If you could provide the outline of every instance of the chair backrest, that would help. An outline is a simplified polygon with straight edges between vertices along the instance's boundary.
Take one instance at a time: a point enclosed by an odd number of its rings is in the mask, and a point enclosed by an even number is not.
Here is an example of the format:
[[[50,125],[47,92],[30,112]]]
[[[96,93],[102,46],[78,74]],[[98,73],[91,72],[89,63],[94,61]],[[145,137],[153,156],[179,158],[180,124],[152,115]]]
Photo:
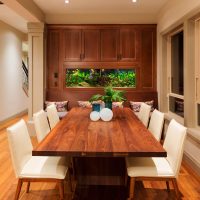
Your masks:
[[[50,132],[50,129],[47,117],[47,114],[42,110],[38,112],[33,114],[33,119],[35,127],[36,133],[37,138],[38,142],[42,141],[46,135]]]
[[[143,123],[147,128],[149,120],[149,119],[151,108],[152,107],[144,103],[141,103],[140,112],[139,110],[138,117]]]
[[[184,144],[186,136],[186,127],[183,126],[177,122],[173,119],[170,123],[167,130],[166,135],[166,137],[163,145],[164,149],[167,151],[167,159],[171,166],[174,173],[175,177],[177,177],[179,172],[182,160],[183,154]]]
[[[48,106],[47,109],[47,114],[49,121],[49,123],[52,130],[60,120],[58,114],[57,115],[57,110],[55,104],[52,104]]]
[[[155,137],[159,142],[161,138],[162,128],[163,130],[164,118],[164,113],[162,113],[156,109],[152,112],[152,114],[150,120],[149,126],[148,129]]]
[[[33,147],[31,142],[29,134],[25,123],[24,120],[20,120],[20,121],[16,123],[16,124],[8,128],[7,129],[7,133],[10,150],[11,154],[12,161],[14,168],[14,172],[15,170],[16,177],[20,177],[19,176],[26,162],[31,158],[32,154]]]

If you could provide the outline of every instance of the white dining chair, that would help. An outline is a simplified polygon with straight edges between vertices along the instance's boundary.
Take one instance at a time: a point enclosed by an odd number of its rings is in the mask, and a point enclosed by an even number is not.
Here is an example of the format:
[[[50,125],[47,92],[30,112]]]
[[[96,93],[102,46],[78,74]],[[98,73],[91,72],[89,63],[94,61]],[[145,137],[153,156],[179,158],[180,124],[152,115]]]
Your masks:
[[[42,141],[46,135],[50,132],[50,129],[47,117],[47,114],[42,110],[41,110],[38,112],[33,114],[33,119],[35,127],[36,133],[37,138],[38,142]]]
[[[148,125],[150,115],[151,107],[151,106],[148,105],[142,102],[141,105],[140,110],[138,114],[138,117],[147,128]]]
[[[163,127],[164,123],[164,113],[161,112],[156,109],[155,109],[152,113],[149,124],[148,129],[154,136],[158,141],[160,141]]]
[[[11,127],[7,128],[7,133],[12,161],[15,173],[18,180],[17,188],[15,196],[15,200],[18,200],[23,182],[27,182],[27,192],[29,192],[30,182],[56,182],[59,187],[60,199],[64,199],[64,180],[67,174],[68,170],[66,163],[65,158],[57,157],[36,156],[32,156],[32,151],[33,149],[29,134],[24,120],[20,120],[20,121]]]
[[[57,115],[57,110],[55,104],[52,104],[48,106],[47,109],[47,114],[50,126],[51,129],[53,129],[60,120],[58,114]]]
[[[167,153],[167,157],[153,157],[149,158],[141,157],[132,157],[126,159],[127,173],[130,178],[129,200],[134,197],[134,189],[135,181],[149,180],[151,181],[155,180],[156,181],[166,181],[168,187],[168,181],[172,181],[175,191],[177,198],[179,198],[179,191],[177,183],[177,180],[182,160],[184,143],[186,136],[186,128],[178,123],[174,120],[171,120],[167,130],[166,137],[163,146]]]

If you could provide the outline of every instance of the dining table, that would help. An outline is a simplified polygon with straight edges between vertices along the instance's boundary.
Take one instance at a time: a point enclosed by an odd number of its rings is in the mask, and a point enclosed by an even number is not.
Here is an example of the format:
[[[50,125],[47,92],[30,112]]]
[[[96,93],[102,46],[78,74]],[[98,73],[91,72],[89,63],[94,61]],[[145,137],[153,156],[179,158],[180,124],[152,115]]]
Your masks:
[[[73,107],[68,113],[50,132],[38,145],[32,152],[32,156],[64,156],[73,158],[73,164],[77,179],[79,184],[106,184],[110,185],[117,184],[123,184],[124,178],[126,175],[126,170],[125,161],[126,157],[166,157],[167,153],[161,144],[155,138],[151,132],[144,125],[130,108],[113,108],[113,117],[111,121],[106,122],[102,120],[95,121],[91,121],[90,117],[91,109],[89,108]]]

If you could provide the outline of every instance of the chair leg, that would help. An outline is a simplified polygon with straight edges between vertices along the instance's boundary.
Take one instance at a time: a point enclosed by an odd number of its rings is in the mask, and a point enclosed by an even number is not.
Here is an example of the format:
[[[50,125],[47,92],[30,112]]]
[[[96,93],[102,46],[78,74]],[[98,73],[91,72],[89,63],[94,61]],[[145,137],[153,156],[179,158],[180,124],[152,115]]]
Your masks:
[[[22,179],[20,179],[18,180],[17,189],[15,194],[15,198],[13,199],[18,200],[19,199],[20,191],[21,193],[21,188],[23,183]]]
[[[172,180],[173,185],[176,195],[177,199],[180,199],[179,190],[177,182],[175,178],[173,179]]]
[[[130,178],[130,183],[129,194],[129,198],[128,199],[130,200],[134,198],[134,192],[135,182],[135,178],[131,177]]]
[[[169,181],[166,181],[167,191],[170,192],[170,190]]]
[[[64,180],[59,180],[58,183],[60,196],[60,200],[64,200]]]
[[[30,180],[27,184],[26,193],[29,193],[30,185]]]

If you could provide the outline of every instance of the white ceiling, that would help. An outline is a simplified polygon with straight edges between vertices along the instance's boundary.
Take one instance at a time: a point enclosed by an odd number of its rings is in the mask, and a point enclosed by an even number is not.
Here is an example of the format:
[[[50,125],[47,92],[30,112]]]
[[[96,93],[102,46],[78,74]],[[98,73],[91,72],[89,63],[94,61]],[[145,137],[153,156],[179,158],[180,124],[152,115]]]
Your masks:
[[[0,20],[6,23],[23,32],[27,32],[27,21],[19,15],[9,8],[4,4],[2,5],[0,5]]]
[[[168,0],[137,0],[137,3],[132,3],[132,0],[69,0],[70,2],[69,4],[65,4],[63,0],[33,0],[41,9],[45,14],[54,14],[52,15],[59,14],[135,14],[150,14],[157,15],[159,11],[167,1]]]
[[[65,5],[64,0],[33,0],[38,7],[42,10],[45,15],[46,23],[63,24],[99,24],[120,23],[118,24],[129,23],[157,23],[157,17],[159,12],[164,5],[168,0],[137,0],[137,3],[132,3],[132,0],[68,0],[71,2]],[[0,20],[1,20],[10,25],[23,32],[27,32],[27,20],[26,20],[20,16],[20,13],[17,13],[9,8],[5,5],[0,5]]]

